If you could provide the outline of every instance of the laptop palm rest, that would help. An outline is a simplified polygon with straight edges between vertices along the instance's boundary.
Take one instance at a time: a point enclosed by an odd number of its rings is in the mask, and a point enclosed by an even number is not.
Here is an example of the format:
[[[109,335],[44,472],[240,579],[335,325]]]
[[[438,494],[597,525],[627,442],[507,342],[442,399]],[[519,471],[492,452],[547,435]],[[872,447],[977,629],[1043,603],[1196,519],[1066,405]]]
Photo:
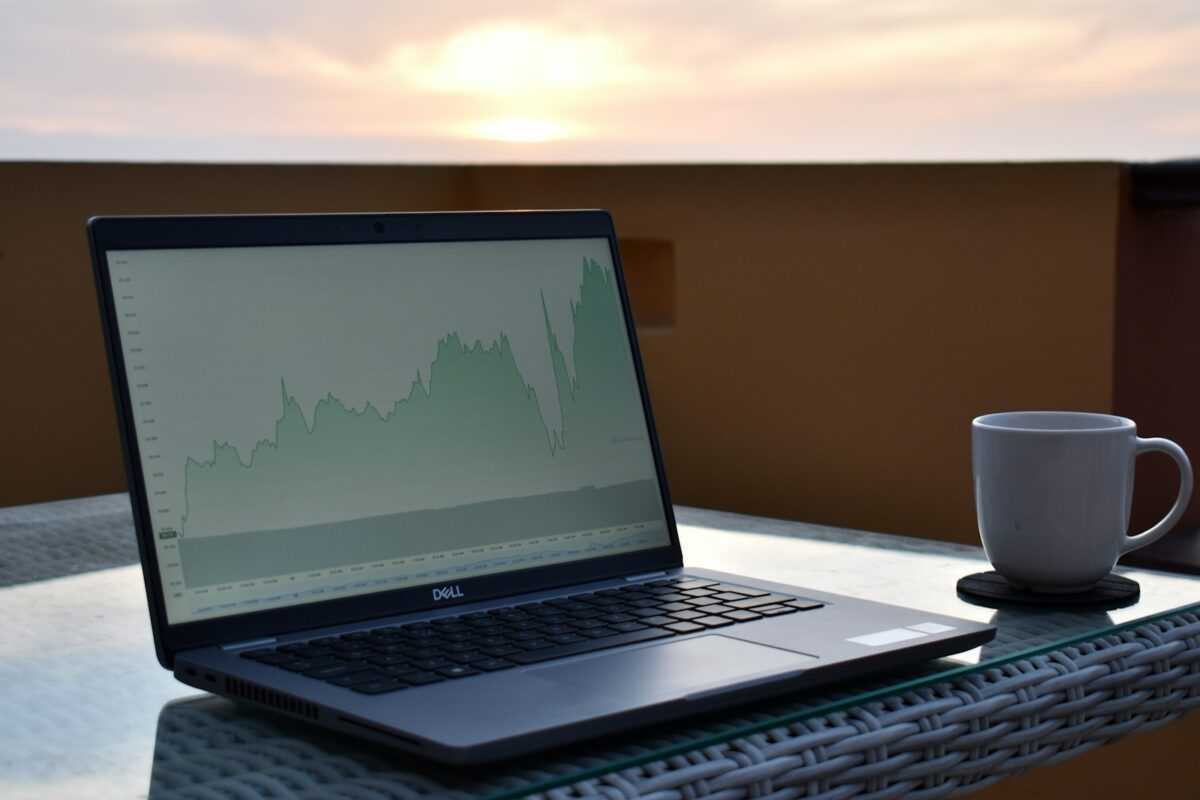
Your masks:
[[[600,654],[564,663],[532,668],[526,674],[570,690],[583,704],[601,698],[608,704],[639,705],[700,695],[717,688],[724,689],[760,678],[776,677],[783,673],[802,670],[818,661],[814,656],[718,635],[709,635],[663,643],[634,650]]]

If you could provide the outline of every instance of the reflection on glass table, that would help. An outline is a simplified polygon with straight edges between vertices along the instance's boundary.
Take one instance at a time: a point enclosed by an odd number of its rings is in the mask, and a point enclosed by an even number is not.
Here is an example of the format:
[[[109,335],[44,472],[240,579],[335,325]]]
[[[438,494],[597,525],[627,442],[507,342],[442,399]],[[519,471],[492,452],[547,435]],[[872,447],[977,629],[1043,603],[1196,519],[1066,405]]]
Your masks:
[[[305,724],[210,697],[196,697],[155,663],[138,567],[125,567],[1,588],[0,603],[9,626],[0,647],[0,711],[10,723],[0,730],[0,797],[40,797],[62,794],[116,797],[143,796],[149,783],[151,797],[517,797],[697,750],[834,711],[860,709],[866,702],[930,686],[1136,625],[1200,603],[1199,579],[1140,570],[1119,570],[1141,583],[1142,595],[1134,606],[1104,611],[993,609],[967,604],[954,593],[957,578],[988,567],[978,548],[689,509],[678,509],[682,542],[688,563],[997,624],[998,637],[985,647],[910,669],[805,694],[785,696],[707,717],[635,732],[472,772],[446,772],[381,748],[338,737]],[[78,525],[78,536],[87,537],[87,513],[55,524]]]

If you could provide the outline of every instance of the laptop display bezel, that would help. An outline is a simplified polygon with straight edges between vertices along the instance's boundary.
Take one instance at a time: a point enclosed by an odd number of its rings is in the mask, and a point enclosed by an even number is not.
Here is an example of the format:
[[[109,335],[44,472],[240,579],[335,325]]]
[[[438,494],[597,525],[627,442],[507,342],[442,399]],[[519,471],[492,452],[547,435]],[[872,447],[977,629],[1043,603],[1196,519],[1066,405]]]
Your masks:
[[[682,566],[682,556],[633,318],[611,216],[602,210],[349,214],[123,217],[96,217],[88,221],[88,231],[136,533],[158,658],[169,669],[177,652],[203,646],[235,642],[490,599],[615,577],[646,573]],[[463,590],[461,600],[433,601],[431,589],[443,582],[197,621],[169,624],[124,362],[115,312],[108,258],[109,251],[236,247],[558,239],[604,238],[608,239],[669,535],[668,545],[629,553],[453,580]]]

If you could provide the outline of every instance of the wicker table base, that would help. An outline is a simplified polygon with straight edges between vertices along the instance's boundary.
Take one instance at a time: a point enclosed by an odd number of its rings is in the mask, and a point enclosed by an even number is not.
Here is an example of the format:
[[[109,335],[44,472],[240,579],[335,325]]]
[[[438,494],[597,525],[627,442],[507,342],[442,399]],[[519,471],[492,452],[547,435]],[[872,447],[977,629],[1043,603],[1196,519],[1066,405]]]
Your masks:
[[[1162,725],[1197,705],[1200,653],[1200,580],[1144,571],[1130,573],[1143,587],[1137,605],[1109,612],[980,608],[959,602],[953,590],[957,578],[986,564],[977,548],[680,508],[689,553],[702,565],[937,610],[997,624],[997,638],[977,651],[883,675],[629,733],[471,772],[445,769],[212,696],[198,698],[154,663],[140,570],[128,566],[44,580],[37,560],[74,573],[84,561],[53,557],[34,543],[90,548],[99,532],[130,530],[124,498],[109,498],[0,511],[0,531],[19,538],[0,598],[6,621],[0,643],[0,797],[15,799],[66,796],[132,797],[171,798],[333,798],[497,800],[531,796],[559,800],[579,798],[939,798],[969,792],[1031,767],[1062,760],[1129,733]]]

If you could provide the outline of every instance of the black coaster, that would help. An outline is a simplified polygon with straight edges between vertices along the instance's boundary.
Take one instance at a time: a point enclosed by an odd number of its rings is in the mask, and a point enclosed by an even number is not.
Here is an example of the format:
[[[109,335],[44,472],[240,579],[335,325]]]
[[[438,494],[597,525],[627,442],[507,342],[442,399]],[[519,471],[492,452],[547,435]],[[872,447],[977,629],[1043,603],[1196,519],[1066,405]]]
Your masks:
[[[1040,593],[1014,586],[996,571],[989,571],[965,576],[957,581],[957,591],[963,599],[974,604],[995,607],[999,605],[1032,605],[1048,607],[1061,607],[1116,608],[1132,604],[1140,597],[1140,586],[1136,581],[1111,573],[1090,589],[1073,593]]]

